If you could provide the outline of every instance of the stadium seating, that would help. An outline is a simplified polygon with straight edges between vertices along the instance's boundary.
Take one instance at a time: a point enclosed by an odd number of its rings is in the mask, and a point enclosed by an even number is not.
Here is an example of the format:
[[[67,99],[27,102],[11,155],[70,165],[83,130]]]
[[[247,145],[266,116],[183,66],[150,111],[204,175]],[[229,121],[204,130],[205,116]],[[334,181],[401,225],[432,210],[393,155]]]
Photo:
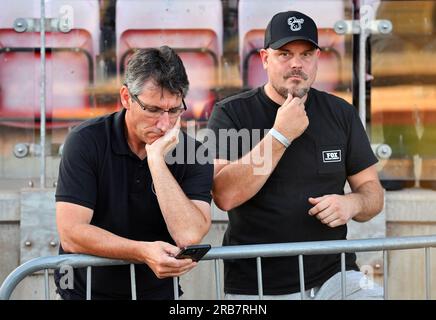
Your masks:
[[[264,46],[264,34],[266,26],[273,15],[281,11],[294,10],[302,12],[310,16],[316,22],[319,29],[319,43],[323,50],[321,54],[319,65],[319,71],[313,87],[328,91],[332,91],[337,87],[341,80],[342,66],[342,62],[345,52],[345,45],[344,36],[337,35],[333,29],[334,25],[337,21],[345,19],[344,8],[344,1],[333,0],[323,1],[303,0],[305,1],[292,1],[272,0],[268,1],[258,0],[239,0],[239,50],[241,65],[241,71],[244,87],[249,88],[255,87],[266,83],[267,79],[258,51]]]
[[[99,51],[99,0],[84,0],[70,1],[58,0],[56,1],[46,1],[45,14],[49,22],[46,23],[46,115],[48,127],[64,127],[97,114],[91,91],[95,76],[95,58]],[[0,124],[21,127],[38,127],[40,118],[41,42],[39,29],[40,1],[14,0],[14,1],[0,1]]]
[[[149,0],[117,0],[116,12],[117,63],[120,77],[122,77],[129,57],[135,49],[167,45],[175,49],[179,54],[184,63],[190,82],[190,89],[186,99],[188,109],[183,116],[185,120],[206,121],[209,116],[216,98],[215,90],[219,76],[219,66],[222,54],[223,21],[222,14],[222,5],[220,0],[185,0],[171,1]]]

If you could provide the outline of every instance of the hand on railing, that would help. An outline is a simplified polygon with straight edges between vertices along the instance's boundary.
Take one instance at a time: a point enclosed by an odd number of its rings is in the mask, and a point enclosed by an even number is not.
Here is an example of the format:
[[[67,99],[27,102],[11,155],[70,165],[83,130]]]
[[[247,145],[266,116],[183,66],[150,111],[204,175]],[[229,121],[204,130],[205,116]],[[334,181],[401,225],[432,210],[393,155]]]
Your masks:
[[[176,259],[175,257],[180,250],[178,247],[162,241],[158,241],[154,242],[144,242],[143,258],[142,261],[146,263],[152,270],[159,279],[170,277],[177,277],[187,272],[196,266],[198,264],[190,259]]]

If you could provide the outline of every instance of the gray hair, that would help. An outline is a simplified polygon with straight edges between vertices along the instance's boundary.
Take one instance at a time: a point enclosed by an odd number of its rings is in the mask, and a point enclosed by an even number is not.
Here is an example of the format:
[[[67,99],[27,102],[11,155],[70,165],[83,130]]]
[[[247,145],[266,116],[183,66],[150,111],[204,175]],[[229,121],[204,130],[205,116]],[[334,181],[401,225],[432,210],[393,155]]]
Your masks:
[[[157,86],[170,92],[170,93],[180,95],[184,98],[188,92],[189,84],[185,68],[181,59],[174,50],[167,46],[162,46],[157,48],[138,49],[129,60],[126,70],[124,83],[128,88],[132,95],[140,95],[146,82],[150,80]]]

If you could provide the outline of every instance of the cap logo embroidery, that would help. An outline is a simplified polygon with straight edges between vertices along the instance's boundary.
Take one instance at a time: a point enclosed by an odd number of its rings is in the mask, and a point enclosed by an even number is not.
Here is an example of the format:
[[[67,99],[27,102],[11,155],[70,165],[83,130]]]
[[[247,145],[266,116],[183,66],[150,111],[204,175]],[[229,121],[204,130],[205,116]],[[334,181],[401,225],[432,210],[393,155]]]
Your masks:
[[[304,24],[304,19],[297,19],[297,18],[293,16],[294,17],[290,17],[287,22],[290,27],[291,30],[293,31],[297,31],[301,30],[302,26],[303,22]]]
[[[340,162],[341,160],[341,150],[330,150],[328,151],[322,151],[323,158],[323,162],[325,163],[334,162]]]

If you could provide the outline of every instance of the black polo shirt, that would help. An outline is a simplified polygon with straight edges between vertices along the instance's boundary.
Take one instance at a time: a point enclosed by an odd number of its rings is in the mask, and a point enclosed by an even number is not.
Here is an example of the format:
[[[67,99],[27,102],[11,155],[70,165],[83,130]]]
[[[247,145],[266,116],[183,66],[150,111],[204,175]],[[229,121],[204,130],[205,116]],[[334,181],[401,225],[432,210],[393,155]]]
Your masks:
[[[89,208],[94,211],[91,224],[109,231],[119,236],[138,241],[164,241],[174,244],[161,213],[153,185],[147,159],[141,160],[129,149],[125,135],[125,108],[123,111],[87,121],[72,130],[66,140],[60,165],[56,196],[56,201],[69,202]],[[189,199],[211,202],[210,192],[213,178],[213,163],[200,164],[191,160],[196,158],[190,156],[191,162],[186,161],[189,154],[202,148],[201,144],[184,134],[173,154],[182,155],[182,160],[170,165],[167,166]],[[131,295],[129,266],[92,267],[92,299],[130,299]],[[136,286],[139,299],[173,299],[173,283],[171,278],[159,280],[148,266],[144,265],[136,265]],[[73,290],[62,290],[59,284],[60,274],[56,270],[55,277],[59,292],[66,299],[84,299],[86,290],[86,269],[75,269]],[[59,253],[63,255],[64,249],[60,247]]]
[[[308,197],[317,197],[329,194],[344,194],[344,185],[348,176],[355,174],[377,162],[355,108],[342,99],[311,88],[305,106],[310,125],[301,136],[293,141],[280,160],[277,166],[260,191],[245,203],[229,211],[229,225],[224,237],[223,245],[255,244],[346,239],[347,226],[331,228],[321,223],[316,217],[310,216],[308,212],[312,206],[308,201]],[[262,87],[226,99],[216,105],[208,125],[219,138],[219,129],[247,129],[251,133],[258,129],[263,139],[265,129],[272,128],[279,106],[267,96]],[[285,294],[299,291],[298,257],[262,258],[263,289],[265,294]],[[257,294],[256,259],[244,259],[242,260],[225,260],[225,292],[237,294]],[[306,288],[319,286],[340,269],[340,255],[317,255],[304,257],[304,267]],[[217,158],[231,159],[229,145],[223,145],[224,139],[217,139]],[[347,269],[356,269],[355,254],[348,254],[347,259]],[[257,143],[251,141],[245,150],[249,150]],[[238,157],[245,153],[240,145]]]

